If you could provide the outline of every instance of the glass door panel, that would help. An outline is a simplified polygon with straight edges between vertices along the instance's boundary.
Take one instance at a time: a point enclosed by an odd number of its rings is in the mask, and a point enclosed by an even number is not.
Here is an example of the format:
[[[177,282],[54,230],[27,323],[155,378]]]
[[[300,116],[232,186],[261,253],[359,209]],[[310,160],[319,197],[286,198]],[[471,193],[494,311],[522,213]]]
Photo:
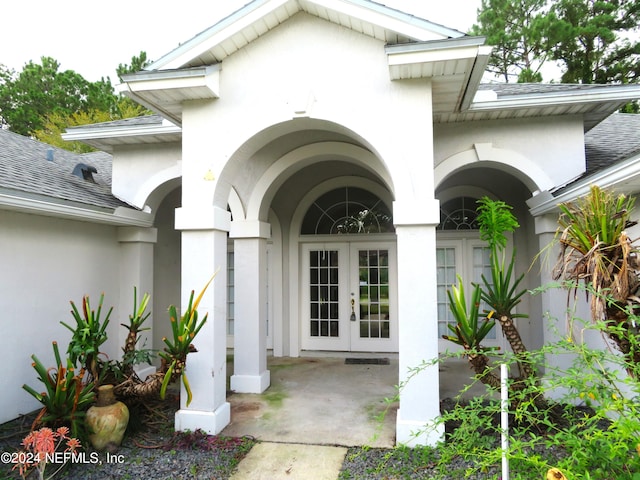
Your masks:
[[[349,343],[349,315],[350,311],[348,287],[348,278],[349,254],[346,244],[330,244],[329,246],[313,244],[304,244],[302,248],[301,257],[302,261],[301,312],[301,345],[303,349],[312,350],[347,350]]]
[[[442,339],[442,335],[451,334],[448,325],[455,325],[455,320],[450,310],[447,292],[453,286],[458,284],[457,275],[461,276],[464,286],[466,298],[468,302],[472,295],[473,283],[482,284],[482,274],[487,280],[491,278],[489,251],[485,243],[478,238],[468,238],[460,235],[456,238],[443,238],[445,235],[439,235],[436,249],[438,330],[440,350],[457,350],[457,346],[449,341]],[[503,347],[501,336],[496,335],[496,327],[494,327],[485,338],[483,346],[498,346]],[[485,302],[480,307],[480,313],[489,309]]]
[[[355,278],[352,282],[352,298],[356,306],[352,319],[351,349],[355,351],[371,351],[388,352],[397,351],[397,317],[395,299],[395,244],[360,244],[351,246],[351,256],[352,268]]]
[[[331,243],[327,244],[303,244],[301,254],[302,263],[301,268],[302,283],[301,290],[301,347],[306,350],[332,350],[386,352],[397,351],[397,317],[395,301],[395,245],[388,243]]]
[[[388,250],[379,250],[359,250],[359,313],[359,338],[389,338],[390,331],[388,267]]]
[[[339,303],[340,299],[339,292],[339,252],[335,250],[310,250],[309,255],[309,302],[310,312],[309,319],[310,336],[315,337],[339,337]]]

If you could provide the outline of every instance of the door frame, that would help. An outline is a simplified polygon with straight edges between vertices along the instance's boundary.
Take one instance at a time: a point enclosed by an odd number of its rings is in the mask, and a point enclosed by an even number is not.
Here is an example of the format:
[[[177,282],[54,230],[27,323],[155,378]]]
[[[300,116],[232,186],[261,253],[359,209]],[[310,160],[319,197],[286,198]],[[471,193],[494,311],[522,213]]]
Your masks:
[[[398,352],[398,309],[397,286],[397,260],[395,236],[392,238],[382,235],[365,239],[345,236],[340,238],[330,237],[332,241],[313,239],[306,239],[299,243],[300,266],[299,275],[299,310],[298,321],[300,350],[322,351],[371,352]],[[388,339],[359,339],[359,307],[355,307],[356,321],[351,321],[351,299],[355,297],[359,291],[359,278],[358,251],[364,249],[380,249],[389,251],[389,288],[390,334]],[[339,306],[339,336],[330,340],[325,337],[311,337],[310,332],[308,306],[310,301],[309,286],[310,275],[309,270],[309,253],[313,250],[338,250],[339,259]]]
[[[464,283],[467,301],[471,298],[472,282],[478,282],[481,280],[473,278],[472,250],[476,247],[480,247],[487,248],[487,243],[479,238],[479,232],[475,230],[469,231],[438,231],[436,238],[436,249],[441,248],[455,248],[457,258],[463,263],[461,266],[456,259],[456,274],[460,275]],[[498,347],[503,352],[508,345],[497,322],[495,327],[495,338],[485,338],[482,344],[487,347]],[[458,351],[463,348],[450,341],[446,340],[439,336],[439,351]],[[507,235],[508,238],[507,255],[510,255],[511,251],[512,239],[510,235]],[[457,278],[455,282],[457,286]],[[447,303],[446,308],[449,308]],[[440,305],[440,298],[438,302]]]

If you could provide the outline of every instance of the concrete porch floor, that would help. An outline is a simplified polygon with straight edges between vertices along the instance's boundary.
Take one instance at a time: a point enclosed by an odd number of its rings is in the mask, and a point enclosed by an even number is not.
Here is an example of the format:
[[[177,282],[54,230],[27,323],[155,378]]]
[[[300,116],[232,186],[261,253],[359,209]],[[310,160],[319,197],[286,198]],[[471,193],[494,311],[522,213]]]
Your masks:
[[[263,442],[294,443],[320,445],[391,447],[395,446],[395,428],[397,403],[389,403],[384,399],[395,397],[398,380],[398,355],[325,353],[314,352],[312,356],[303,356],[298,358],[282,357],[268,357],[268,367],[271,373],[271,386],[262,394],[242,394],[230,392],[226,398],[231,405],[231,422],[220,434],[229,436],[251,436]],[[471,371],[466,360],[449,359],[440,366],[440,398],[455,397],[464,386],[471,383]],[[345,358],[389,358],[389,365],[365,364],[345,364]],[[464,396],[484,393],[484,387],[477,383]],[[228,375],[234,373],[231,360],[228,366]],[[379,418],[386,411],[383,420]]]

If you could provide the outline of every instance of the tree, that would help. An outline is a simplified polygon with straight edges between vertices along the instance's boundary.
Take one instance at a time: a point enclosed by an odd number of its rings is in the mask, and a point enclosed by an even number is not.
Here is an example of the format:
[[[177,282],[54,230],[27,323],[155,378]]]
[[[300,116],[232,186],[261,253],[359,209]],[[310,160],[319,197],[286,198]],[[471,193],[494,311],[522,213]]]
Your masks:
[[[597,84],[612,83],[636,83],[640,77],[640,43],[638,39],[631,40],[628,35],[638,28],[640,20],[640,3],[636,0],[617,0],[613,1],[595,0],[557,0],[552,4],[548,38],[554,60],[562,61],[566,68],[562,76],[562,82],[569,83]]]
[[[636,34],[640,20],[640,3],[635,0],[527,0],[483,0],[478,15],[478,24],[472,28],[471,33],[477,35],[486,35],[488,43],[497,47],[489,62],[489,71],[507,82],[516,77],[519,82],[542,81],[541,69],[547,61],[557,61],[563,71],[561,81],[565,83],[601,84],[608,83],[637,83],[640,77],[640,42]]]
[[[65,142],[60,135],[69,127],[103,122],[149,114],[148,110],[126,97],[117,96],[109,78],[102,78],[96,82],[88,82],[82,76],[71,70],[59,72],[59,62],[49,57],[41,57],[41,64],[29,62],[19,74],[0,65],[0,124],[19,134],[32,136],[43,142],[80,153],[94,151],[90,146],[77,142]],[[120,64],[118,68],[118,75],[141,69],[148,63],[145,52],[141,52],[138,57],[133,56],[131,66]]]
[[[487,43],[496,47],[489,60],[488,71],[508,82],[515,78],[519,82],[539,82],[543,80],[540,70],[550,54],[545,50],[543,41],[548,23],[548,14],[545,10],[546,0],[522,0],[514,2],[513,0],[482,0],[481,8],[478,13],[478,23],[472,27],[471,34],[487,36]]]
[[[24,135],[29,135],[38,130],[42,129],[46,115],[50,113],[70,114],[91,109],[97,109],[110,111],[115,104],[117,99],[109,80],[102,80],[92,84],[71,69],[60,73],[58,62],[51,57],[41,57],[41,64],[29,62],[19,74],[11,73],[4,75],[0,90],[0,113],[4,122],[12,131]]]
[[[119,64],[116,70],[119,79],[122,83],[122,76],[126,74],[138,72],[142,70],[151,63],[147,58],[146,52],[141,51],[138,57],[134,56],[131,59],[131,65],[123,64]]]
[[[637,315],[640,310],[640,298],[636,295],[640,284],[640,267],[634,242],[625,231],[638,222],[630,220],[636,198],[602,190],[596,186],[592,186],[589,195],[574,202],[560,204],[561,215],[559,219],[558,241],[560,246],[560,253],[554,272],[554,278],[566,281],[567,287],[575,291],[580,283],[584,283],[590,295],[591,316],[594,322],[605,322],[607,335],[624,356],[629,365],[640,366],[640,333],[638,329]]]
[[[450,310],[456,320],[456,324],[448,326],[452,334],[442,337],[463,347],[472,367],[482,382],[494,388],[500,388],[500,377],[492,370],[489,355],[491,348],[483,347],[481,343],[497,320],[517,360],[521,376],[514,380],[514,388],[522,388],[524,380],[537,382],[537,373],[530,361],[529,355],[513,319],[526,318],[526,314],[514,312],[527,290],[519,288],[525,274],[515,276],[515,251],[507,264],[506,260],[507,234],[513,232],[520,226],[511,212],[512,207],[503,202],[485,197],[478,201],[478,221],[481,239],[486,242],[490,251],[491,275],[489,279],[482,275],[482,285],[474,283],[470,305],[466,300],[462,280],[448,292]],[[492,310],[481,315],[479,310],[482,299]],[[535,402],[542,401],[534,398]]]

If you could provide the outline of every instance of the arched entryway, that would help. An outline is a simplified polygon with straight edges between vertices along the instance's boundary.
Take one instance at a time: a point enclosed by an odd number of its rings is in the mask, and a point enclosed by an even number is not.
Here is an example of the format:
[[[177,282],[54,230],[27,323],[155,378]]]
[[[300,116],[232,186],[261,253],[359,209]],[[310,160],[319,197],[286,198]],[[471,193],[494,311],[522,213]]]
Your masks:
[[[388,201],[389,194],[376,183],[352,177],[326,181],[304,197],[294,217],[292,232],[297,231],[300,256],[299,283],[299,350],[397,352],[397,279],[395,238],[391,211]],[[385,202],[380,196],[387,197]]]

